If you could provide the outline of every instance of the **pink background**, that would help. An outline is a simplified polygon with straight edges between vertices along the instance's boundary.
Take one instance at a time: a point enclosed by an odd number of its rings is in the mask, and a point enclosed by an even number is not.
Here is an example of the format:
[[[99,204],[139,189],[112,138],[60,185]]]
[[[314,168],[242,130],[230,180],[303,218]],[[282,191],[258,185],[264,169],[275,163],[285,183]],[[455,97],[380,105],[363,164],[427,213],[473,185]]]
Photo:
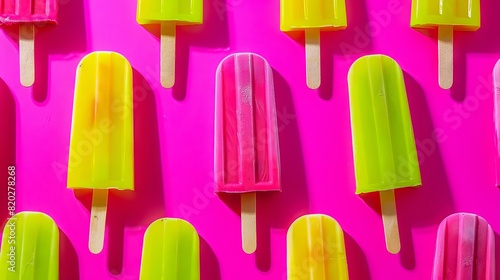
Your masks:
[[[325,213],[335,218],[344,228],[350,279],[430,279],[437,227],[441,220],[450,214],[462,211],[476,213],[484,217],[495,230],[500,230],[500,190],[494,186],[495,155],[491,74],[494,64],[500,57],[500,38],[498,34],[500,2],[496,0],[482,0],[482,27],[478,32],[455,32],[455,84],[450,91],[441,90],[437,83],[437,31],[417,31],[410,28],[410,0],[347,0],[348,26],[347,30],[322,33],[323,84],[317,92],[305,86],[304,37],[301,33],[286,35],[279,30],[279,1],[205,0],[205,23],[200,26],[186,26],[177,28],[177,83],[172,90],[163,89],[159,83],[159,26],[144,28],[135,22],[136,1],[60,0],[59,26],[40,29],[36,37],[36,82],[32,88],[23,88],[19,83],[17,28],[5,28],[0,40],[0,123],[2,144],[1,169],[14,160],[17,167],[17,211],[32,210],[48,213],[61,228],[61,279],[138,279],[144,230],[151,222],[162,217],[183,217],[195,226],[200,234],[202,279],[286,279],[286,230],[298,216],[309,213]],[[258,194],[258,249],[254,255],[245,255],[240,246],[239,196],[225,195],[222,200],[213,195],[213,150],[214,82],[216,66],[228,53],[253,51],[265,57],[274,69],[277,109],[279,113],[283,192]],[[89,193],[76,193],[66,188],[66,178],[75,74],[78,63],[85,54],[98,50],[113,50],[125,55],[134,67],[136,165],[136,192],[111,193],[105,248],[100,255],[92,255],[87,248],[90,198]],[[396,190],[402,245],[401,253],[393,256],[385,250],[378,195],[355,196],[347,84],[347,72],[353,61],[363,54],[385,53],[397,60],[404,71],[415,134],[421,162],[422,187]],[[368,27],[372,32],[370,37],[359,35]],[[17,151],[4,156],[3,148]],[[3,205],[0,214],[6,215]],[[0,196],[5,202],[5,191]]]

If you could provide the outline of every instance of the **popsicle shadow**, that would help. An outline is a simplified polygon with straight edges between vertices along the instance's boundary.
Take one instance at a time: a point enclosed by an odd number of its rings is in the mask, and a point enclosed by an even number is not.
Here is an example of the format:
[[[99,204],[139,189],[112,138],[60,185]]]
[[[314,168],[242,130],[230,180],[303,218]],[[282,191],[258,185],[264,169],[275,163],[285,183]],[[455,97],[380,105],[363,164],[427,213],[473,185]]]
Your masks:
[[[173,96],[176,100],[181,101],[185,99],[187,86],[190,48],[199,47],[209,49],[227,49],[229,46],[228,23],[227,12],[229,3],[224,0],[204,0],[204,9],[203,24],[199,25],[177,26],[177,33],[176,66],[176,81],[172,90]]]
[[[348,233],[344,231],[344,235],[347,259],[349,275],[349,279],[358,279],[369,280],[371,279],[366,258],[366,257],[359,245],[356,242]]]
[[[368,21],[368,14],[366,8],[366,0],[353,0],[351,1],[346,1],[346,6],[347,20],[348,24],[345,30],[321,32],[321,84],[318,90],[320,98],[326,100],[330,100],[333,95],[334,68],[334,64],[341,60],[341,56],[345,59],[353,59],[361,54],[371,52],[372,38],[364,31]],[[365,36],[360,40],[362,34]],[[333,58],[336,53],[337,58]]]
[[[274,69],[273,74],[275,88],[280,150],[282,193],[262,193],[259,197],[259,206],[258,210],[262,214],[257,218],[258,222],[259,237],[256,255],[258,268],[262,271],[267,271],[271,267],[270,236],[270,228],[288,229],[295,219],[305,214],[309,213],[309,194],[307,190],[307,182],[305,172],[304,162],[297,121],[297,117],[291,94],[291,90],[285,79]]]
[[[134,88],[134,139],[135,191],[119,191],[111,190],[109,199],[107,220],[109,232],[108,245],[109,249],[108,262],[108,270],[115,275],[121,273],[123,264],[124,228],[129,227],[148,226],[157,219],[165,216],[164,198],[159,139],[156,104],[154,93],[144,77],[135,68],[133,72]]]
[[[79,271],[79,267],[78,256],[75,249],[67,235],[61,230],[59,230],[59,276],[61,280],[79,280],[80,278]]]
[[[401,260],[403,265],[409,269],[415,267],[415,257],[411,234],[411,228],[416,227],[433,225],[437,225],[447,216],[455,211],[455,207],[451,197],[451,193],[443,162],[439,148],[439,144],[447,140],[443,137],[438,137],[435,135],[440,135],[441,129],[433,127],[424,92],[418,83],[408,74],[404,73],[405,82],[408,95],[408,100],[412,117],[413,126],[420,166],[422,182],[422,186],[418,188],[406,188],[396,191],[402,247],[401,254]]]
[[[471,39],[467,37],[469,36],[471,32],[455,32],[454,37],[456,39],[454,45],[454,54],[455,58],[454,60],[453,81],[453,85],[450,90],[451,97],[457,102],[461,102],[465,100],[466,96],[466,58],[466,47],[461,42],[467,42]]]
[[[50,68],[48,57],[51,54],[68,54],[85,52],[87,49],[87,43],[85,23],[84,4],[84,0],[58,0],[59,9],[57,26],[49,25],[36,25],[35,44],[35,82],[33,88],[33,98],[36,103],[46,103],[48,95],[48,83]]]
[[[16,118],[16,102],[10,90],[4,81],[0,78],[0,130],[2,133],[2,137],[0,137],[0,167],[2,172],[0,177],[5,186],[3,191],[0,191],[0,203],[6,207],[0,207],[0,229],[2,229],[7,220],[8,215],[8,211],[7,207],[8,203],[8,197],[7,184],[9,175],[7,172],[9,166],[16,166],[16,127],[17,123]]]
[[[201,236],[200,237],[200,280],[219,280],[221,279],[219,263],[215,254],[210,246],[206,240]]]

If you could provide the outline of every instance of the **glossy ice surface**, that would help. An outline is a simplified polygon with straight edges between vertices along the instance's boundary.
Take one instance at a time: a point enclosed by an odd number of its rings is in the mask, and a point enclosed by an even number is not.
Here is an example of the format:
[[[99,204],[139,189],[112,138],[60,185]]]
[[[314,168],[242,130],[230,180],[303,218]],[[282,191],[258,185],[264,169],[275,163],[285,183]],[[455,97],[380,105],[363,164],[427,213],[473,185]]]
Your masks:
[[[249,53],[240,53],[226,57],[219,65],[216,75],[215,134],[215,169],[216,191],[225,192],[280,191],[280,164],[277,121],[273,77],[273,71],[267,62],[260,56]]]
[[[122,55],[112,52],[93,52],[83,58],[78,67],[76,76],[68,171],[68,188],[117,189],[134,189],[134,163],[133,118],[132,69],[128,61]]]
[[[43,213],[35,212],[20,212],[13,216],[4,227],[0,260],[0,279],[5,280],[59,280],[59,230],[53,219]]]
[[[140,280],[175,280],[179,279],[188,280],[200,280],[200,274],[199,237],[194,227],[189,223],[181,219],[170,219],[165,218],[154,221],[147,229],[144,238]]]
[[[29,0],[4,0],[0,2],[0,22],[4,24],[29,23],[48,23],[57,24],[58,0],[37,0],[33,1]]]
[[[345,0],[280,0],[280,12],[281,16],[280,25],[282,31],[304,30],[310,28],[316,28],[329,30],[342,29],[347,26],[347,22]]]
[[[356,182],[356,193],[363,193],[388,190],[411,186],[419,186],[421,182],[420,172],[404,80],[402,71],[398,64],[392,58],[382,55],[371,55],[362,57],[354,62],[350,69],[348,77],[351,115],[351,121]]]
[[[411,25],[412,27],[433,28],[442,25],[452,25],[456,30],[469,31],[476,31],[480,26],[481,19],[480,14],[480,0],[412,0]]]
[[[303,216],[294,221],[290,227],[287,234],[287,262],[288,280],[299,280],[303,279],[312,280],[344,280],[349,278],[348,274],[346,254],[343,231],[339,224],[332,218],[326,215],[317,214]]]
[[[482,218],[474,214],[462,213],[458,213],[448,217],[439,225],[435,258],[434,263],[433,280],[452,280],[456,279],[469,280],[481,279],[482,280],[496,280],[495,247],[495,234],[489,224]]]
[[[162,21],[174,21],[180,24],[201,24],[203,21],[203,0],[138,0],[136,19],[139,24],[147,24],[158,23]]]

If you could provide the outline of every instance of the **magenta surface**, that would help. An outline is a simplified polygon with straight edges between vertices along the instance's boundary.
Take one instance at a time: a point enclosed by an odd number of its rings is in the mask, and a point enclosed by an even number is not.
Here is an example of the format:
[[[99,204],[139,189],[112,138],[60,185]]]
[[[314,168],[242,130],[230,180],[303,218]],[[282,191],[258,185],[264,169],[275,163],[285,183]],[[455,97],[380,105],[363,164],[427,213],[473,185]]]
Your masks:
[[[54,0],[2,0],[0,3],[0,22],[4,24],[27,23],[57,23],[58,3],[62,1]]]
[[[272,69],[264,58],[254,54],[246,53],[239,53],[227,57],[219,65],[216,76],[215,102],[215,152],[214,156],[215,166],[216,192],[222,192],[237,193],[259,191],[280,191],[280,170],[278,133],[273,75]]]
[[[15,136],[17,177],[16,211],[42,211],[51,216],[61,228],[61,279],[75,280],[138,279],[144,232],[149,224],[160,217],[184,218],[194,225],[200,234],[202,280],[260,279],[283,280],[286,275],[286,231],[296,218],[309,213],[324,213],[336,219],[344,229],[350,280],[431,279],[438,226],[446,216],[459,212],[475,213],[487,220],[494,231],[500,232],[500,189],[495,186],[495,128],[493,118],[493,67],[500,57],[500,39],[498,35],[500,0],[481,0],[483,25],[477,32],[455,32],[455,83],[450,92],[440,89],[437,80],[437,31],[410,29],[410,0],[347,0],[348,27],[344,31],[322,32],[322,85],[318,91],[308,90],[305,79],[304,38],[303,33],[285,34],[279,30],[279,1],[206,0],[204,25],[177,27],[177,82],[172,90],[163,89],[159,82],[159,26],[143,27],[135,23],[136,0],[66,0],[59,2],[59,25],[40,29],[36,37],[36,80],[33,88],[23,88],[19,83],[18,28],[5,27],[0,38],[0,77],[7,86],[6,111],[0,111],[1,119],[15,115],[15,130],[0,131],[0,143]],[[90,195],[65,188],[76,68],[83,55],[96,50],[116,51],[127,57],[134,69],[136,169],[136,190],[132,192],[111,192],[104,250],[100,255],[92,255],[88,249]],[[272,67],[275,85],[281,164],[282,192],[257,193],[258,248],[254,255],[247,255],[241,249],[239,195],[214,196],[214,131],[215,75],[218,64],[228,55],[237,52],[253,52],[263,56]],[[396,198],[402,244],[401,254],[393,255],[386,252],[378,194],[355,195],[355,188],[347,81],[347,73],[354,60],[364,55],[378,53],[389,55],[403,68],[421,166],[422,187],[396,190]]]

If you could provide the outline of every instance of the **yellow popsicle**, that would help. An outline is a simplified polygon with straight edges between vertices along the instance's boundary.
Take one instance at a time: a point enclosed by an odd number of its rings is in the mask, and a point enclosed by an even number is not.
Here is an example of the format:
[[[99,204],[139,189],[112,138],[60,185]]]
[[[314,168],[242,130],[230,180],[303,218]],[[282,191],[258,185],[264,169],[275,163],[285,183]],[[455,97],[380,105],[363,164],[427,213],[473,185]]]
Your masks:
[[[166,88],[172,88],[175,82],[175,71],[176,25],[202,24],[203,20],[203,0],[138,0],[136,20],[140,24],[161,24],[160,53],[160,77],[162,86]]]
[[[310,89],[317,89],[321,83],[320,30],[337,30],[347,27],[347,18],[346,13],[345,0],[280,0],[280,27],[282,31],[305,31],[306,67],[307,84]]]
[[[348,274],[346,254],[343,231],[339,224],[332,218],[326,215],[317,214],[303,216],[294,221],[290,227],[287,234],[287,264],[288,280],[340,280],[349,279]]]
[[[75,91],[68,171],[68,188],[86,188],[94,190],[92,206],[91,227],[89,246],[92,252],[98,253],[102,250],[106,213],[108,189],[134,190],[134,162],[133,115],[132,69],[128,61],[122,55],[112,52],[94,52],[84,57],[78,66],[75,85]]]
[[[411,27],[416,28],[438,28],[438,45],[439,59],[438,63],[439,71],[439,85],[444,89],[450,89],[453,83],[453,30],[466,31],[476,31],[480,26],[480,0],[464,0],[460,1],[456,0],[412,0]]]

